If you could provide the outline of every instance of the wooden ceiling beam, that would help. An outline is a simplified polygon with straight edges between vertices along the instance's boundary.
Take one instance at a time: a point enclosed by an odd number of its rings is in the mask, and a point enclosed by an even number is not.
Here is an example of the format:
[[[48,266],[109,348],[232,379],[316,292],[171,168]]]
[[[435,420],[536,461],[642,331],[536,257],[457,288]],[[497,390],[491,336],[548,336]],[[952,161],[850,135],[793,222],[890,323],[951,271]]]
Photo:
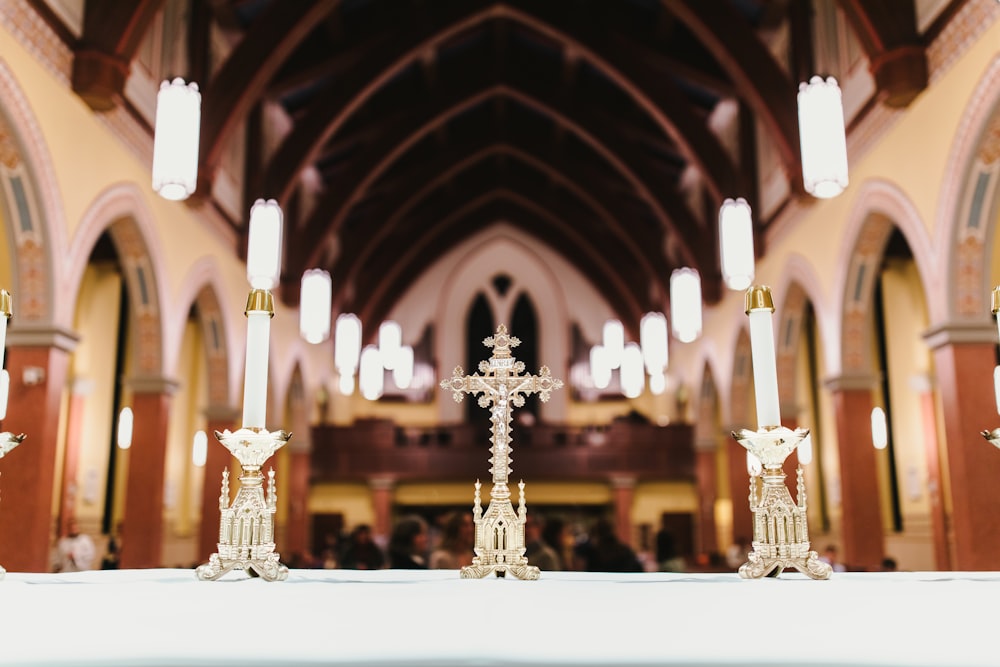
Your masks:
[[[71,84],[74,91],[95,111],[107,111],[113,109],[121,102],[132,61],[141,42],[156,15],[162,8],[163,0],[138,0],[134,2],[122,2],[118,0],[87,0],[84,6],[83,32],[75,49],[71,75]]]
[[[926,49],[918,32],[915,3],[896,0],[837,0],[869,60],[869,68],[875,79],[879,97],[887,106],[901,108],[906,106],[927,87],[929,76]]]

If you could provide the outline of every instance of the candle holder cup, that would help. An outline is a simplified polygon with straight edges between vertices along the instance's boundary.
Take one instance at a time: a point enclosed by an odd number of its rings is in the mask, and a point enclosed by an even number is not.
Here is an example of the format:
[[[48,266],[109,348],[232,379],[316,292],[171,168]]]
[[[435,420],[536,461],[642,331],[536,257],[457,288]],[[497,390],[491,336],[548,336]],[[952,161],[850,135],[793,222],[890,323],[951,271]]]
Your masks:
[[[786,568],[794,568],[814,579],[829,579],[832,567],[819,559],[817,552],[811,550],[808,534],[805,487],[801,466],[797,471],[797,500],[793,500],[785,484],[784,461],[808,434],[809,430],[800,428],[794,431],[782,426],[761,428],[756,431],[745,429],[733,432],[733,437],[761,462],[762,473],[750,477],[749,501],[753,519],[753,548],[746,563],[740,566],[738,573],[742,578],[753,579],[779,575]]]

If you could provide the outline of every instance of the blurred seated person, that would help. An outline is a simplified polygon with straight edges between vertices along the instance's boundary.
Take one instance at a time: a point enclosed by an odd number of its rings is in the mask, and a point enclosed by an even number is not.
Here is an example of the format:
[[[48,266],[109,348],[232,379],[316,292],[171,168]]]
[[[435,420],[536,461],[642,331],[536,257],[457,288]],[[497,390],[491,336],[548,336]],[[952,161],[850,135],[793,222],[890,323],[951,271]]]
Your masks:
[[[389,547],[389,567],[395,569],[427,569],[426,553],[428,542],[428,531],[426,522],[420,516],[412,515],[401,518],[396,525],[390,538]]]
[[[381,550],[373,540],[370,526],[361,523],[352,532],[342,558],[341,566],[346,569],[356,569],[363,570],[380,569],[384,566],[385,558]]]
[[[635,553],[630,547],[619,540],[616,535],[611,523],[605,519],[600,519],[594,525],[590,532],[588,541],[579,546],[579,550],[584,562],[585,570],[591,572],[642,572],[642,567]]]
[[[429,565],[430,569],[458,569],[472,564],[474,541],[474,525],[471,514],[466,512],[453,512],[446,516],[443,526],[441,539],[437,547],[431,553]]]
[[[561,560],[552,545],[548,544],[544,538],[544,530],[545,522],[542,518],[529,513],[526,518],[525,528],[526,556],[530,565],[538,566],[542,571],[558,571],[562,569]]]

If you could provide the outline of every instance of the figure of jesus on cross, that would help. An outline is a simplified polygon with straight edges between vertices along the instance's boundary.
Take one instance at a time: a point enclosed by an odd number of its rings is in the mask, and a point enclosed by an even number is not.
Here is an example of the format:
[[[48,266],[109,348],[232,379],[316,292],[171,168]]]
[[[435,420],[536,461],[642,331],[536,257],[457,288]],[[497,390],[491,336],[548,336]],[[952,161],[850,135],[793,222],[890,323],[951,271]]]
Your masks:
[[[491,409],[491,472],[493,479],[489,505],[484,515],[480,500],[480,481],[475,484],[474,520],[476,529],[475,554],[472,565],[462,568],[461,578],[481,578],[494,571],[498,577],[508,572],[520,579],[538,579],[540,572],[538,568],[529,565],[525,555],[524,529],[526,514],[523,481],[519,483],[519,507],[516,513],[511,503],[508,482],[510,471],[510,455],[512,408],[524,406],[526,395],[537,393],[542,403],[549,400],[551,391],[563,387],[563,381],[552,378],[548,366],[541,366],[538,376],[524,375],[524,362],[516,361],[509,351],[521,343],[519,339],[509,335],[505,325],[500,324],[494,335],[485,339],[484,345],[493,349],[490,359],[479,363],[480,374],[466,375],[461,367],[456,367],[451,378],[440,381],[441,388],[452,391],[455,402],[461,402],[466,394],[479,394],[478,405]]]

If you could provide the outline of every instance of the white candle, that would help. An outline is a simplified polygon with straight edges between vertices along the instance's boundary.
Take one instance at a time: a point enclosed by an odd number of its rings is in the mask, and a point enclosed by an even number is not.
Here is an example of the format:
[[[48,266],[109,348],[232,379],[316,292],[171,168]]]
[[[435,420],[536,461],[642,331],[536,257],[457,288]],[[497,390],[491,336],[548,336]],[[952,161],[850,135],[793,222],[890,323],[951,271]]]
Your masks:
[[[997,407],[998,414],[1000,414],[1000,364],[994,368],[994,381],[995,399]]]
[[[247,334],[246,363],[243,404],[243,428],[264,428],[266,417],[266,405],[268,370],[268,355],[271,312],[264,310],[247,310]]]
[[[5,369],[0,370],[0,420],[5,419],[8,405],[9,387],[9,375],[7,370]]]
[[[773,426],[781,426],[778,393],[776,363],[772,317],[773,309],[770,292],[767,287],[751,287],[747,292],[747,311],[750,321],[750,336],[758,429]]]
[[[5,356],[5,350],[8,321],[12,314],[12,298],[10,293],[4,289],[0,289],[0,368],[2,368]]]

